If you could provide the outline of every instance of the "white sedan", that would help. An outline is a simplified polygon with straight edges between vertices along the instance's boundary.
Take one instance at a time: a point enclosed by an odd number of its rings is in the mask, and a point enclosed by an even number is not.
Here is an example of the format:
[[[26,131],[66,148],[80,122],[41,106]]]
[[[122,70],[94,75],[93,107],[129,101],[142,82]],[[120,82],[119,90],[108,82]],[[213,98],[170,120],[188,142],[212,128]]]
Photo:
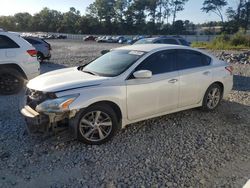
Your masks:
[[[193,108],[200,107],[205,110],[214,110],[219,104],[222,98],[226,96],[231,90],[233,85],[233,80],[232,67],[226,63],[204,52],[188,47],[174,45],[154,44],[146,44],[144,45],[135,45],[122,47],[112,50],[88,64],[79,67],[67,68],[47,73],[37,77],[27,84],[28,89],[26,99],[26,103],[21,111],[26,118],[28,127],[32,131],[36,131],[41,130],[45,131],[56,130],[64,122],[69,126],[75,136],[81,141],[88,144],[101,144],[111,139],[118,130],[129,124],[162,115]]]

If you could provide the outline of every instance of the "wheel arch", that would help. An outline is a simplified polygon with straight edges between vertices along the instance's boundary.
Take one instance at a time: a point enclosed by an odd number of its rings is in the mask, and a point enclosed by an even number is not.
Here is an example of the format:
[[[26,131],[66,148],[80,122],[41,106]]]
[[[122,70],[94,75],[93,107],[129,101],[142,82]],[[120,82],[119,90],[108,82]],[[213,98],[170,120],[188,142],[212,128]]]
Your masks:
[[[102,100],[104,101],[99,101],[92,104],[88,106],[88,107],[96,105],[106,105],[112,108],[117,116],[117,117],[119,121],[120,124],[120,120],[121,122],[123,115],[122,117],[122,112],[120,107],[119,106],[119,105],[114,102],[106,100]]]
[[[76,139],[77,137],[77,125],[76,127],[77,123],[76,122],[77,118],[75,120],[75,117],[77,117],[79,113],[81,113],[81,111],[95,105],[107,105],[112,108],[117,116],[118,120],[118,122],[121,126],[122,122],[122,113],[121,109],[119,105],[112,101],[106,100],[101,100],[103,101],[98,101],[91,104],[82,109],[77,113],[74,118],[70,119],[69,120],[69,124],[70,130],[73,134]]]
[[[19,72],[20,72],[24,79],[27,79],[27,77],[22,68],[16,64],[12,63],[7,63],[9,64],[1,64],[0,66],[1,70],[3,68],[9,69],[7,68],[12,68],[18,71]]]
[[[219,81],[216,81],[212,83],[209,87],[214,84],[215,84],[219,85],[222,91],[222,95],[224,92],[224,84],[223,83]]]

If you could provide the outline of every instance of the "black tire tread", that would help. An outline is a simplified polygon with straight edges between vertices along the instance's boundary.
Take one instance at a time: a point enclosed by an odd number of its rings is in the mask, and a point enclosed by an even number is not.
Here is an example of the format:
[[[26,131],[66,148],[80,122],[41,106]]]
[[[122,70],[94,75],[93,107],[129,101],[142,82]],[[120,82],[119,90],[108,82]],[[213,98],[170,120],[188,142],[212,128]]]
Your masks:
[[[4,91],[0,89],[0,94],[3,95],[10,95],[19,93],[22,89],[24,85],[24,79],[21,73],[17,70],[13,68],[1,68],[0,70],[0,74],[7,73],[13,75],[19,79],[20,79],[21,83],[18,88],[14,91],[12,92]]]

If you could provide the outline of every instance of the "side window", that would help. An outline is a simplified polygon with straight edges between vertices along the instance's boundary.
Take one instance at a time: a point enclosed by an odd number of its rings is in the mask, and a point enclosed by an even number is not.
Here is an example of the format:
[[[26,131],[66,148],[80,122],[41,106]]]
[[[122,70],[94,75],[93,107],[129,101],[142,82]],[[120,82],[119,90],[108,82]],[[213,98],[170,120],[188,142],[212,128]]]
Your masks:
[[[154,43],[159,44],[164,44],[164,41],[161,39],[157,39],[159,40],[154,41]]]
[[[163,39],[163,43],[166,44],[180,44],[176,41],[178,40],[172,39]]]
[[[8,37],[4,35],[0,35],[0,49],[4,49],[15,48],[19,48],[19,46],[12,40]]]
[[[158,52],[150,56],[141,63],[135,70],[135,71],[142,70],[151,70],[153,75],[170,72],[175,70],[175,58],[174,51],[160,51],[162,52]]]
[[[211,58],[198,52],[193,51],[189,50],[178,50],[177,57],[177,65],[179,70],[187,69],[192,68],[198,67],[205,66],[209,65],[211,61]]]

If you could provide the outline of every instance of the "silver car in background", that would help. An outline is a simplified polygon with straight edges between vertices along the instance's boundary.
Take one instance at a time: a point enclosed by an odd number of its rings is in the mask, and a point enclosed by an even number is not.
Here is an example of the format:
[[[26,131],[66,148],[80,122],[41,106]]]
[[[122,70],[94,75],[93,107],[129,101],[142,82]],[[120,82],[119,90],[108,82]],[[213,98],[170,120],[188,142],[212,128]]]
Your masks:
[[[49,60],[51,57],[51,52],[49,52],[53,49],[51,49],[51,45],[49,43],[42,39],[35,37],[24,37],[24,39],[34,46],[37,51],[37,58],[40,63],[44,61],[45,60]]]

